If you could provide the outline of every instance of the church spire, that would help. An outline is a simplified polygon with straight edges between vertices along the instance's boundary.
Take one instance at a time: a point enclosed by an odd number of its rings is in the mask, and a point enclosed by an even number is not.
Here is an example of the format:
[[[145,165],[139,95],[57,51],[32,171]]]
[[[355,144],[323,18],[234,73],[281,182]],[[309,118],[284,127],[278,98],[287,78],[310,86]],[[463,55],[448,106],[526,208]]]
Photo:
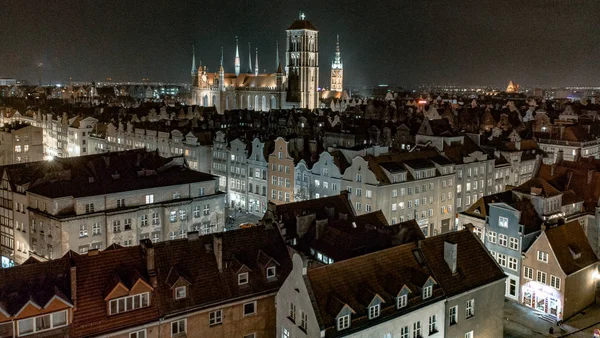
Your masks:
[[[224,72],[223,63],[223,48],[221,45],[221,53],[220,66],[220,70],[219,70],[221,73]]]
[[[193,44],[193,50],[192,65],[191,74],[192,76],[197,75],[196,61],[195,54],[195,47]]]
[[[251,45],[249,41],[248,46],[248,51],[249,55],[248,64],[248,69],[247,73],[252,74],[253,72],[252,66],[251,51]]]
[[[279,51],[278,40],[276,42],[276,60],[275,58],[276,67],[280,67],[279,55]]]
[[[332,65],[338,65],[341,69],[342,65],[340,49],[339,40],[339,35],[337,35],[336,44],[336,49],[334,61]]]
[[[258,54],[258,48],[256,48],[255,60],[255,64],[254,75],[257,76],[259,72]]]
[[[236,35],[236,51],[234,64],[235,70],[235,75],[238,76],[240,72],[240,62],[239,49],[238,42],[238,38]]]

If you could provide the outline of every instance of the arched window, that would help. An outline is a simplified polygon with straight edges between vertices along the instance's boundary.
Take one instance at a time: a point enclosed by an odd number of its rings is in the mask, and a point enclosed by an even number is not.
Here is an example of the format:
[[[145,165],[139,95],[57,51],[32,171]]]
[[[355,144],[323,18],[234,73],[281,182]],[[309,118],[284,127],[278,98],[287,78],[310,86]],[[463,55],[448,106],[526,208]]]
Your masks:
[[[271,104],[270,109],[273,110],[273,109],[277,109],[277,102],[275,96],[271,96]]]
[[[255,95],[254,100],[254,110],[258,111],[260,106],[259,103],[259,96],[257,95]]]
[[[208,107],[208,103],[209,105],[208,100],[209,100],[208,95],[204,95],[203,100],[203,105],[204,107]]]
[[[226,105],[225,110],[230,110],[230,96],[227,96],[226,99]]]
[[[252,109],[252,100],[251,95],[248,95],[247,100],[247,109],[250,110]]]
[[[212,98],[212,105],[215,106],[217,105],[217,102],[216,95],[213,95]]]
[[[267,105],[267,101],[266,96],[262,96],[262,109],[260,110],[264,111],[268,111]]]

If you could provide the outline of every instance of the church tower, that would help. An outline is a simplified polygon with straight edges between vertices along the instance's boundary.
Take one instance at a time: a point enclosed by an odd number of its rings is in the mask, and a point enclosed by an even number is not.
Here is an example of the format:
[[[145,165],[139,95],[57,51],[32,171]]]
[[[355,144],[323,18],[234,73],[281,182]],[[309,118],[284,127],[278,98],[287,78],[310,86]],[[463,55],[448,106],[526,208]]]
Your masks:
[[[288,86],[287,101],[292,103],[297,102],[299,108],[303,108],[314,109],[318,107],[318,82],[319,76],[318,53],[318,31],[314,25],[309,21],[305,19],[304,13],[301,13],[298,20],[295,20],[292,24],[286,31],[286,70],[288,78]]]
[[[239,49],[238,42],[238,38],[236,35],[236,51],[234,64],[235,70],[235,75],[238,76],[239,76],[240,72],[240,62]]]
[[[343,65],[341,57],[339,42],[339,35],[337,35],[336,50],[334,60],[332,61],[331,72],[331,83],[330,90],[337,92],[343,92]]]

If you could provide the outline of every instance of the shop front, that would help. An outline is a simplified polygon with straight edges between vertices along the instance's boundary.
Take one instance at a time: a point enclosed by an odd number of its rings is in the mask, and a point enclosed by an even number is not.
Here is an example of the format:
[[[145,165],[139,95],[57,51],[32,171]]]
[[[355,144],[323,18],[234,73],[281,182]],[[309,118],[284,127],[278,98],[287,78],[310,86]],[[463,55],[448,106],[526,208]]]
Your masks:
[[[1,267],[3,268],[7,268],[12,267],[15,265],[14,260],[10,259],[10,258],[5,256],[1,256]]]
[[[534,281],[530,281],[523,286],[522,291],[522,304],[541,312],[552,315],[558,320],[562,320],[562,296],[559,291],[549,286]]]

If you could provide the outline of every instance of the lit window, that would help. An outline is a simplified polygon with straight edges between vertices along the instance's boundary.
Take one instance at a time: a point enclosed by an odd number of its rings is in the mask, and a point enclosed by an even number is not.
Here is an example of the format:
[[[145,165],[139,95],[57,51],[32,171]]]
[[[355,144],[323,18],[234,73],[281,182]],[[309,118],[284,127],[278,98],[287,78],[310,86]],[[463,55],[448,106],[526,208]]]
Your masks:
[[[546,284],[547,276],[547,274],[546,273],[541,271],[537,271],[537,276],[536,281],[543,284]]]
[[[154,195],[152,194],[145,196],[146,204],[150,204],[154,203]]]
[[[499,226],[504,228],[508,228],[508,218],[500,216],[499,219],[498,224]]]

